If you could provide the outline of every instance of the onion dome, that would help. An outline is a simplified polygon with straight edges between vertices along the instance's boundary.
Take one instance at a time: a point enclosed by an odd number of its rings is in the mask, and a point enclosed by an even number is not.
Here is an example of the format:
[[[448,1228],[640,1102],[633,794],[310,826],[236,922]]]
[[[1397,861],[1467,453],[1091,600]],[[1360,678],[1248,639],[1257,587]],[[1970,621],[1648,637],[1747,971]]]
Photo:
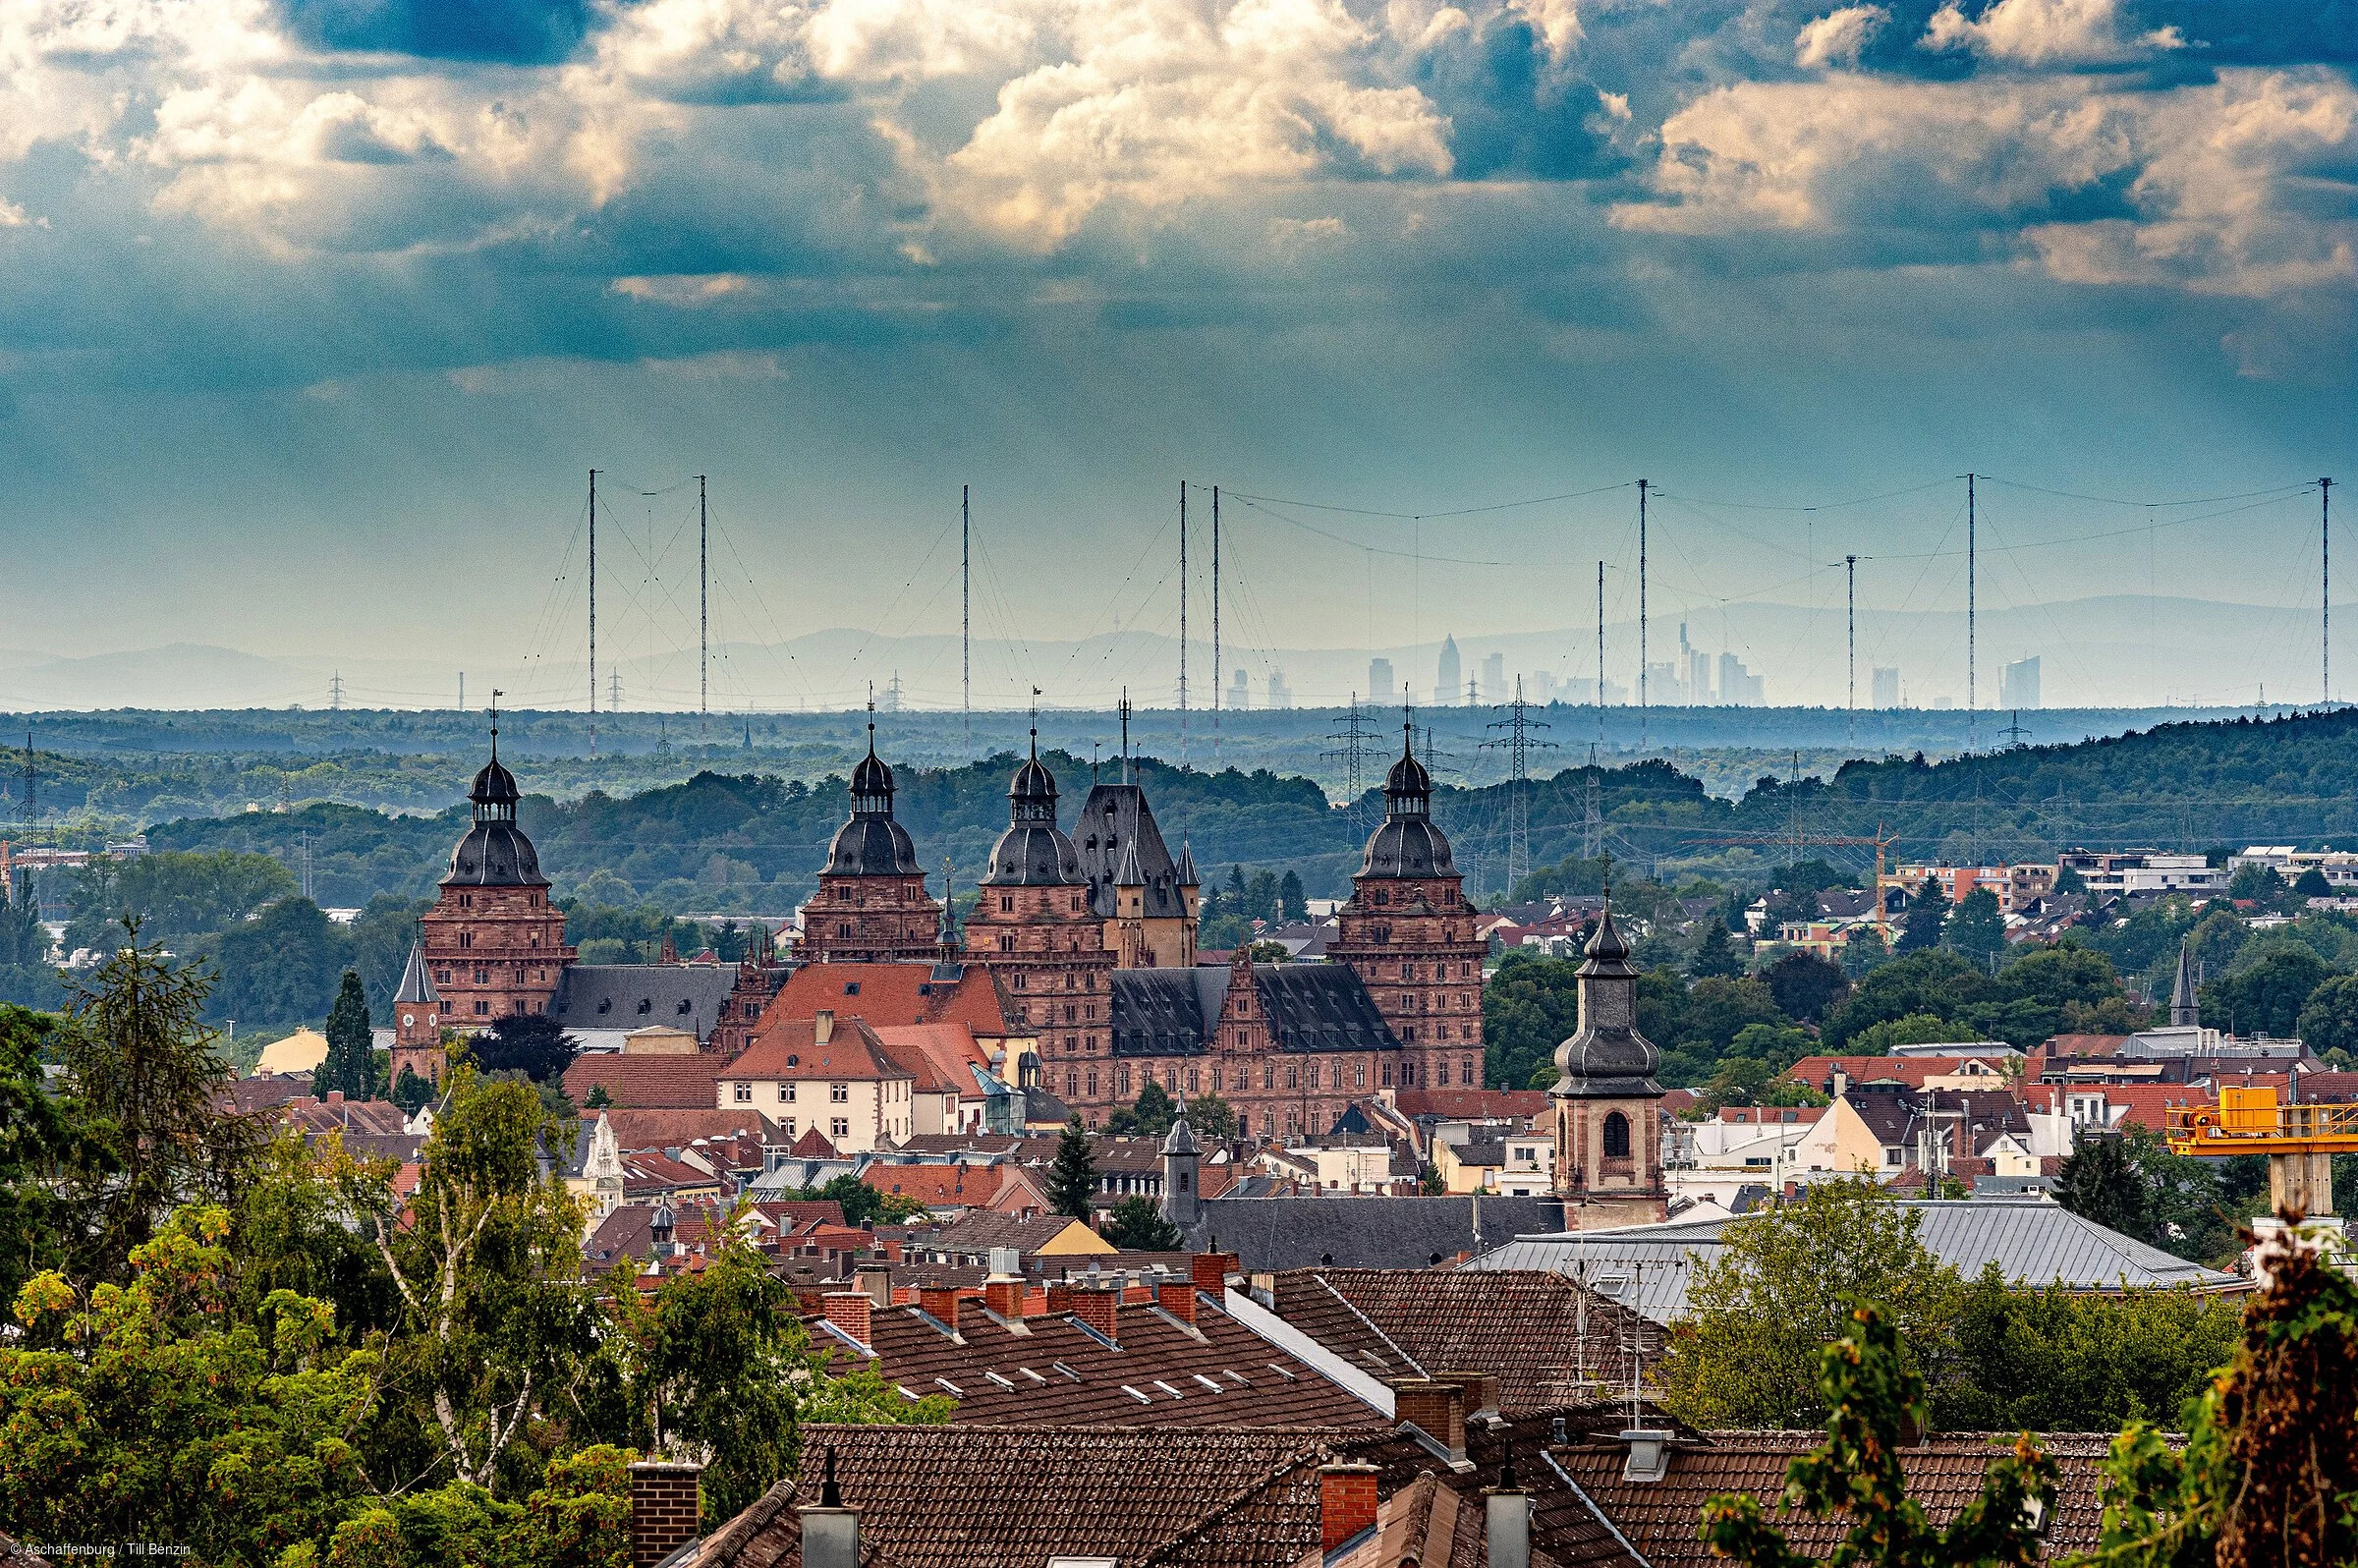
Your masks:
[[[1029,886],[1086,884],[1078,852],[1070,838],[1056,825],[1057,791],[1053,775],[1038,757],[1036,730],[1031,756],[1017,769],[1009,789],[1010,824],[993,846],[989,867],[980,883],[989,886]]]
[[[1637,985],[1641,971],[1630,961],[1630,950],[1617,928],[1608,906],[1584,951],[1584,961],[1577,975],[1579,997],[1579,1031],[1559,1044],[1553,1056],[1560,1077],[1548,1092],[1557,1097],[1588,1098],[1659,1097],[1663,1092],[1654,1076],[1660,1060],[1657,1049],[1636,1031]]]
[[[1428,770],[1413,755],[1413,728],[1404,722],[1404,752],[1388,772],[1385,785],[1386,817],[1368,842],[1360,877],[1411,878],[1445,877],[1456,874],[1448,839],[1431,820],[1432,782]]]
[[[875,755],[872,719],[870,720],[869,754],[853,768],[850,786],[852,814],[836,833],[821,874],[844,875],[921,875],[911,835],[893,817],[894,779],[890,768]]]
[[[496,753],[496,724],[491,733],[491,757],[475,777],[470,792],[474,824],[453,852],[450,869],[439,885],[477,887],[544,887],[549,884],[538,868],[535,849],[516,822],[520,792],[513,774],[498,760]]]

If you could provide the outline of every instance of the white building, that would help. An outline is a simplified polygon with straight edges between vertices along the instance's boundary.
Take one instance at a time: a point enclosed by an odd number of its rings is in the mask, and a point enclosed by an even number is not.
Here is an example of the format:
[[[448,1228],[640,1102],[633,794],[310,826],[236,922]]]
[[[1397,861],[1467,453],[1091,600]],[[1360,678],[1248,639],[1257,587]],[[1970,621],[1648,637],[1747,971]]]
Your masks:
[[[917,1076],[891,1059],[880,1040],[859,1017],[838,1021],[830,1011],[820,1011],[813,1021],[788,1021],[765,1032],[715,1083],[717,1107],[750,1106],[782,1125],[790,1136],[815,1130],[841,1153],[864,1153],[905,1142],[915,1130]]]

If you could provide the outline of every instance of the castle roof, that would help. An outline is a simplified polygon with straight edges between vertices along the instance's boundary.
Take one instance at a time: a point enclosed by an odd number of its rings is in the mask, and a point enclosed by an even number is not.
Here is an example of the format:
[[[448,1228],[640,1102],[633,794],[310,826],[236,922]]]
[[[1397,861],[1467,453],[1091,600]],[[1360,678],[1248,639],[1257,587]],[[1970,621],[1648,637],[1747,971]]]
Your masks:
[[[994,845],[987,870],[979,885],[995,887],[1075,885],[1086,883],[1078,851],[1056,822],[1058,797],[1053,775],[1038,757],[1036,732],[1032,756],[1017,769],[1010,786],[1010,824]]]
[[[1283,1051],[1397,1050],[1401,1046],[1357,974],[1344,966],[1325,964],[1252,965],[1251,979],[1275,1047]],[[1209,1046],[1236,969],[1207,965],[1185,969],[1118,969],[1110,972],[1108,1018],[1113,1053],[1122,1056],[1202,1055]]]
[[[1388,771],[1385,786],[1386,816],[1368,841],[1359,877],[1399,878],[1448,877],[1456,874],[1449,841],[1431,819],[1432,781],[1427,768],[1413,756],[1413,725],[1404,721],[1404,752]]]
[[[1143,789],[1134,783],[1095,784],[1082,807],[1073,834],[1084,878],[1090,883],[1094,912],[1108,920],[1116,914],[1114,891],[1116,886],[1143,886],[1145,918],[1185,918],[1183,868],[1172,860]]]
[[[498,761],[494,726],[491,757],[475,777],[470,793],[474,824],[453,851],[449,872],[440,881],[441,886],[483,887],[546,887],[549,881],[539,871],[535,849],[516,821],[520,794],[513,774]]]

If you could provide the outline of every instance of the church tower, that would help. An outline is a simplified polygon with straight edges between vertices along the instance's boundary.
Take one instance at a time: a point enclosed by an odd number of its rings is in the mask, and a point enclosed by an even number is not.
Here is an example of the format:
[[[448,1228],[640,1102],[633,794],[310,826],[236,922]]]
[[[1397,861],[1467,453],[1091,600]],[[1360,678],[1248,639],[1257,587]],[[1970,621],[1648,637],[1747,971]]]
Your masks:
[[[1555,1191],[1564,1201],[1567,1229],[1597,1229],[1660,1221],[1667,1215],[1667,1193],[1660,1163],[1662,1087],[1654,1079],[1659,1053],[1636,1029],[1638,971],[1614,923],[1608,906],[1588,945],[1578,975],[1579,1028],[1554,1053],[1559,1078],[1549,1091],[1555,1139]]]
[[[1038,757],[1035,727],[1031,755],[1013,776],[1010,788],[1010,824],[995,844],[965,932],[965,957],[989,969],[1010,1021],[1036,1033],[1046,1087],[1088,1117],[1089,1108],[1109,1105],[1112,1087],[1108,1025],[1109,974],[1115,963],[1074,843],[1057,825],[1057,789],[1052,773]]]
[[[2200,1027],[2198,994],[2194,979],[2189,943],[2182,942],[2168,1012],[2169,1027],[2173,1029],[2195,1029]]]
[[[1431,818],[1432,783],[1427,769],[1413,756],[1413,724],[1404,722],[1404,751],[1385,779],[1386,817],[1369,841],[1352,896],[1337,912],[1338,932],[1326,955],[1356,971],[1401,1045],[1400,1088],[1480,1088],[1483,1081],[1482,990],[1485,944],[1475,933],[1476,908],[1464,898],[1447,838]]]
[[[513,774],[498,761],[496,713],[491,726],[491,756],[471,787],[473,826],[455,849],[434,909],[421,919],[421,943],[432,985],[441,1000],[439,1024],[465,1032],[488,1028],[502,1016],[543,1013],[576,950],[563,942],[564,916],[551,906],[534,848],[517,822],[520,794]]]
[[[851,815],[835,835],[828,860],[819,872],[817,894],[806,909],[800,956],[808,961],[852,962],[934,959],[939,953],[941,906],[927,896],[911,836],[893,816],[895,783],[891,769],[876,756],[871,699],[868,754],[855,767],[850,780]]]
[[[437,1081],[447,1061],[440,1039],[440,999],[434,988],[421,939],[414,940],[393,1003],[395,1019],[394,1042],[390,1055],[390,1078],[397,1085],[405,1068],[429,1084]]]

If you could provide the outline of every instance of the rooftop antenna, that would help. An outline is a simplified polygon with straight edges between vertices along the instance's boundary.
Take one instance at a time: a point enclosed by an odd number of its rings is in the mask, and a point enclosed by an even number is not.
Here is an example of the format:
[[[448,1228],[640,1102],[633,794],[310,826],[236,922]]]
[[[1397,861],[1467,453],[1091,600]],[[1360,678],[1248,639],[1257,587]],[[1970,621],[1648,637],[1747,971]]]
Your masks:
[[[972,756],[971,701],[971,540],[970,484],[961,484],[961,534],[962,544],[961,567],[962,616],[962,712],[965,751]]]
[[[1032,760],[1037,761],[1038,756],[1038,700],[1042,691],[1036,686],[1031,689],[1030,721],[1030,755]]]
[[[706,476],[699,474],[700,539],[700,742],[705,738],[708,709],[708,517],[706,501]]]
[[[1133,783],[1130,755],[1129,725],[1132,709],[1125,687],[1123,687],[1117,708],[1120,724],[1120,782],[1126,785]]]
[[[589,544],[589,756],[593,761],[596,755],[596,699],[597,691],[596,644],[596,469],[590,470]]]

